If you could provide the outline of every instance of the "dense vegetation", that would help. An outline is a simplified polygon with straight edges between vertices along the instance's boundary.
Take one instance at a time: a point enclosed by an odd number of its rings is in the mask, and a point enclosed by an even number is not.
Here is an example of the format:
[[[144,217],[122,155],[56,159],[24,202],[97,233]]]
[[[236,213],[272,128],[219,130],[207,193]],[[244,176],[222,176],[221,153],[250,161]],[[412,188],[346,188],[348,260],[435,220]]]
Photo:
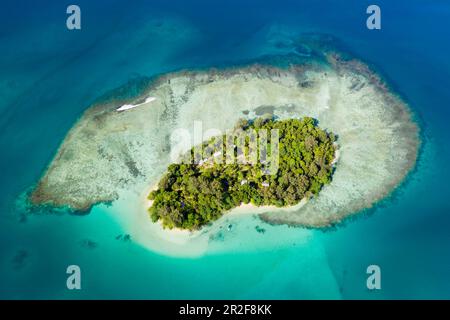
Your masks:
[[[170,165],[167,172],[159,182],[158,189],[151,192],[148,198],[153,201],[149,211],[153,222],[161,219],[164,227],[194,230],[218,218],[226,211],[245,203],[250,203],[256,206],[273,205],[279,207],[297,204],[302,199],[317,194],[323,185],[329,183],[332,175],[332,163],[335,153],[334,135],[318,128],[313,118],[308,118],[277,121],[267,117],[261,117],[252,121],[240,120],[231,135],[216,137],[204,143],[200,149],[194,147],[185,156],[183,163]],[[250,142],[256,140],[248,133],[255,132],[259,135],[266,128],[268,145],[266,156],[257,152],[257,163],[236,162],[231,164],[225,160],[231,155],[239,159],[239,148],[245,156],[249,157],[255,145]],[[272,129],[278,129],[278,170],[269,175],[267,169],[274,162],[272,156],[277,156],[270,133]],[[233,143],[231,149],[226,149],[226,141]],[[229,137],[240,137],[244,136],[244,140]],[[258,149],[262,144],[259,139]],[[232,149],[232,154],[225,152]]]

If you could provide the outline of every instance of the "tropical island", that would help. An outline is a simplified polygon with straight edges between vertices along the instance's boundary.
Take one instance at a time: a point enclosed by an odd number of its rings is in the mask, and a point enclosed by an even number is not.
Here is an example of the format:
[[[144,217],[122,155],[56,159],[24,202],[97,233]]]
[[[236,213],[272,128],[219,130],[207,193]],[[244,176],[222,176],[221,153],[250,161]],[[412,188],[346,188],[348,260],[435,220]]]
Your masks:
[[[327,37],[305,35],[292,45],[308,48],[309,55],[292,53],[267,57],[244,64],[218,69],[182,70],[130,82],[106,95],[84,112],[65,137],[53,159],[29,194],[30,204],[34,207],[45,206],[77,213],[88,213],[94,205],[127,202],[139,204],[140,209],[118,209],[131,216],[138,215],[154,227],[148,214],[150,189],[160,182],[160,190],[152,193],[153,205],[151,214],[154,220],[158,218],[168,227],[178,227],[193,230],[215,219],[229,209],[231,214],[248,208],[241,208],[240,203],[252,205],[247,212],[257,214],[264,222],[319,228],[333,226],[348,217],[372,207],[399,186],[416,163],[420,144],[419,129],[407,104],[395,94],[381,77],[362,62],[335,50]],[[179,129],[195,132],[195,122],[203,123],[202,132],[217,128],[222,133],[233,129],[240,119],[246,119],[252,128],[258,126],[256,119],[268,113],[274,120],[262,124],[268,126],[287,126],[287,132],[301,126],[318,134],[314,140],[305,136],[287,140],[282,144],[288,149],[279,165],[282,176],[259,173],[253,165],[246,172],[242,167],[230,165],[210,166],[207,161],[200,166],[201,157],[195,165],[175,164],[171,156],[172,139],[178,139],[174,134]],[[214,135],[206,135],[180,151],[180,155],[186,154],[193,147],[209,141]],[[338,136],[339,149],[333,148],[333,132]],[[315,147],[324,148],[316,160]],[[311,143],[317,145],[309,152]]]
[[[163,227],[195,230],[206,224],[219,218],[225,212],[241,205],[250,203],[255,206],[272,206],[281,207],[295,205],[303,199],[318,194],[322,186],[330,182],[331,178],[336,147],[334,134],[320,129],[312,118],[292,119],[277,121],[268,116],[256,118],[252,121],[241,119],[230,134],[212,138],[199,148],[193,147],[183,158],[183,163],[170,165],[167,172],[158,183],[158,188],[150,193],[148,198],[153,202],[149,210],[153,222],[161,220]],[[277,141],[272,141],[267,132],[277,132]],[[262,141],[261,136],[267,137],[268,146],[267,151]],[[275,161],[277,167],[270,170]],[[226,161],[235,159],[243,161]],[[255,161],[250,161],[252,156]]]

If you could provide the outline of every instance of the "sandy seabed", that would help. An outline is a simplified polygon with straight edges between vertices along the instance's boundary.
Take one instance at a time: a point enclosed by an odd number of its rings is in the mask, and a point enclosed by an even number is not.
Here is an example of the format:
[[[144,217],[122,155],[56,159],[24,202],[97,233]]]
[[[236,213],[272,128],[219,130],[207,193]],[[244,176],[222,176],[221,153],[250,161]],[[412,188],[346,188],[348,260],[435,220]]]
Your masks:
[[[208,232],[214,229],[214,224],[194,233],[176,230],[168,231],[151,222],[146,211],[148,188],[157,182],[170,163],[170,138],[175,129],[186,129],[192,133],[195,121],[201,121],[203,133],[213,128],[224,132],[232,127],[239,118],[253,118],[263,113],[270,112],[280,119],[297,118],[307,116],[317,119],[321,128],[334,132],[338,136],[339,156],[332,182],[324,187],[318,196],[300,205],[288,209],[240,207],[226,214],[246,213],[261,214],[262,219],[272,224],[286,224],[313,227],[326,227],[339,222],[346,217],[372,206],[398,186],[415,164],[420,142],[417,127],[408,108],[400,98],[388,90],[381,80],[358,60],[343,61],[330,53],[327,65],[295,65],[285,69],[262,65],[255,65],[239,68],[193,72],[178,72],[159,77],[142,96],[128,103],[137,104],[147,97],[156,98],[135,108],[122,112],[116,111],[119,106],[111,103],[90,107],[72,128],[31,196],[33,204],[50,204],[56,206],[69,206],[78,210],[85,210],[100,202],[115,201],[112,211],[120,211],[120,219],[136,240],[145,246],[175,253],[189,244],[192,255],[206,251]]]

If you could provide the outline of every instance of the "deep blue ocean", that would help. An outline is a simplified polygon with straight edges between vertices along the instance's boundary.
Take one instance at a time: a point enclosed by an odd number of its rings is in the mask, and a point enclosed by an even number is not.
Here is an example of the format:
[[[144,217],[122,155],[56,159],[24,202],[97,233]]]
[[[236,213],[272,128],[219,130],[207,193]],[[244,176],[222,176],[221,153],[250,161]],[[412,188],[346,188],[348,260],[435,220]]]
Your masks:
[[[447,165],[450,161],[450,2],[445,0],[354,0],[288,1],[202,0],[142,1],[103,0],[49,1],[1,0],[0,5],[0,182],[0,299],[152,298],[202,298],[347,299],[450,298],[450,170]],[[150,76],[177,69],[229,65],[269,53],[265,41],[268,30],[278,30],[285,35],[310,32],[331,34],[336,37],[347,51],[371,65],[410,106],[421,128],[422,144],[417,167],[394,193],[374,208],[334,230],[315,230],[309,243],[261,250],[240,250],[194,258],[173,258],[158,254],[134,244],[115,241],[114,236],[121,233],[120,224],[97,210],[86,216],[39,214],[26,214],[22,206],[24,193],[37,182],[68,131],[86,108],[99,96],[140,76]],[[81,265],[82,273],[82,290],[69,291],[66,287],[66,267],[71,264]],[[82,9],[82,30],[69,31],[66,27],[66,7],[75,3]],[[382,273],[382,289],[371,291],[366,288],[366,267],[372,264],[380,265]],[[382,30],[368,30],[366,9],[372,3],[381,7]],[[288,232],[294,237],[301,229],[266,226],[270,237],[279,232]],[[79,244],[91,238],[98,246],[90,249]]]

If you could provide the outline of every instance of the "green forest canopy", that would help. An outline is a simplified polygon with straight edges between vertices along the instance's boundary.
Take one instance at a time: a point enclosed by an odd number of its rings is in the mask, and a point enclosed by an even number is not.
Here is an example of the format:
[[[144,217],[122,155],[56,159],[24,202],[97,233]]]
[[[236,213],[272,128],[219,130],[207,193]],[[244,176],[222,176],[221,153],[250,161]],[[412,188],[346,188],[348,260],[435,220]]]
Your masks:
[[[151,218],[154,222],[161,220],[164,227],[194,230],[221,217],[224,212],[240,205],[250,203],[256,206],[273,205],[280,207],[294,205],[304,198],[308,198],[318,193],[323,185],[330,182],[333,170],[332,165],[336,149],[334,134],[320,129],[314,119],[307,117],[300,119],[276,120],[262,116],[252,121],[240,120],[230,135],[215,137],[202,144],[202,148],[194,147],[184,157],[184,163],[170,165],[167,172],[158,183],[158,189],[151,192],[148,198],[153,201],[149,211]],[[265,156],[259,152],[253,153],[255,140],[250,133],[256,133],[259,138],[263,131],[267,132],[268,147]],[[272,157],[277,155],[274,148],[275,142],[270,133],[272,129],[278,129],[278,170],[269,173],[268,169],[274,161]],[[239,159],[239,147],[248,159],[252,153],[257,156],[257,161],[251,163],[226,161],[231,156]],[[227,149],[227,143],[231,142],[231,149]],[[232,137],[244,137],[243,141]],[[261,144],[265,140],[258,140]]]

